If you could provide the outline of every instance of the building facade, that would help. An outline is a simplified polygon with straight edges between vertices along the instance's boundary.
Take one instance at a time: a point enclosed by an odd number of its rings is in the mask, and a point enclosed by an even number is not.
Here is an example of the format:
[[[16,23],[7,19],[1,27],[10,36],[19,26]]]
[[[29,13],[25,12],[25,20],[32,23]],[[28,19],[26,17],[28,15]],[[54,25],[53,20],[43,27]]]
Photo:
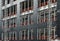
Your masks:
[[[51,38],[55,38],[55,33],[56,29],[55,31],[56,25],[56,16],[57,8],[56,10],[57,6],[57,0],[49,0],[51,1],[47,0],[0,0],[0,21],[1,19],[0,24],[1,24],[0,33],[0,40],[3,41],[5,40],[10,41],[48,41],[49,35],[49,33]],[[50,31],[49,32],[49,27],[51,27]],[[50,17],[49,15],[50,13]]]
[[[60,28],[60,11],[59,13],[60,9],[60,5],[59,7],[60,3],[59,4],[60,0],[57,0],[57,15],[56,13],[57,17],[55,18],[57,18],[56,22],[57,26],[56,29],[56,33],[58,36],[59,38],[60,36],[60,32],[59,34]]]

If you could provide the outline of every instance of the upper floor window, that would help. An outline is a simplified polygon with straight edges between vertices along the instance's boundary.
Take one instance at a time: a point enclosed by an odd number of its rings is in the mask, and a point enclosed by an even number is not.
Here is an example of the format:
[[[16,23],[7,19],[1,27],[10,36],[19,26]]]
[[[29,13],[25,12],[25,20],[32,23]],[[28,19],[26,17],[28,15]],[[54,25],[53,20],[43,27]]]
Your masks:
[[[5,4],[5,0],[2,0],[2,6],[6,5]]]
[[[41,3],[45,2],[43,1],[45,0],[41,0]]]
[[[7,0],[7,4],[9,4],[11,0]]]
[[[33,22],[34,22],[32,18],[33,16],[33,14],[31,14],[27,15],[21,16],[20,20],[20,24],[21,26],[26,25],[33,24]]]
[[[20,8],[20,12],[28,11],[33,9],[33,0],[27,0],[25,1],[24,1],[20,3],[21,7]]]
[[[28,15],[21,17],[20,21],[21,19],[21,25],[27,25],[28,23]]]
[[[5,10],[6,9],[2,10],[3,16],[2,14],[2,18],[9,16],[15,15],[17,11],[17,5],[14,5],[10,7]],[[6,14],[5,15],[5,13],[6,13]]]
[[[10,14],[10,8],[7,8],[7,16],[11,15]]]
[[[57,2],[57,0],[51,0],[52,4],[53,3]]]
[[[39,13],[38,20],[40,23],[47,22],[47,18],[48,12],[44,10],[45,11],[40,11]]]
[[[17,0],[12,0],[15,1]]]
[[[16,27],[16,18],[11,18],[13,19],[8,19],[7,22],[7,26],[8,28],[13,27],[13,28]]]
[[[10,40],[17,40],[17,32],[15,31],[11,32],[7,32],[7,39]]]
[[[5,21],[3,21],[2,24],[2,26],[3,24],[2,29],[4,29],[5,23]]]
[[[15,15],[17,10],[17,5],[13,5],[15,6],[11,6],[11,15]]]
[[[5,16],[5,10],[2,10],[3,15],[2,16],[3,19]]]

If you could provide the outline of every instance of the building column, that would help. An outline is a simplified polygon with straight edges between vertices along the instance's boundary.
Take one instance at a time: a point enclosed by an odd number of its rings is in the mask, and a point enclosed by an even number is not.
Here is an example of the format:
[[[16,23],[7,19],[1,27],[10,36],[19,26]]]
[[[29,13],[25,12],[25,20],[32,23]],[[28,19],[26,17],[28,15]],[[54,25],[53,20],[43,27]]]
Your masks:
[[[38,26],[36,24],[37,24],[37,20],[38,14],[38,0],[33,0],[33,8],[34,6],[33,11],[33,18],[34,24],[35,26],[36,25],[36,27],[34,26],[34,30],[33,28],[34,33],[33,31],[34,40],[37,40],[37,30]]]
[[[48,34],[48,38],[47,41],[51,41],[51,30],[52,26],[51,15],[51,9],[52,11],[51,4],[51,0],[48,0],[48,19],[47,23],[48,31],[47,30]]]
[[[19,0],[17,0],[17,27],[20,27],[20,5]]]
[[[5,19],[4,25],[5,24],[4,28],[3,32],[4,30],[4,41],[7,41],[7,23]]]
[[[19,33],[20,29],[19,31],[20,27],[20,5],[19,1],[21,0],[17,0],[17,11],[16,16],[17,14],[17,20],[16,18],[17,22],[16,20],[17,26],[16,28],[18,33]],[[17,40],[21,40],[19,39],[20,35],[17,35]]]

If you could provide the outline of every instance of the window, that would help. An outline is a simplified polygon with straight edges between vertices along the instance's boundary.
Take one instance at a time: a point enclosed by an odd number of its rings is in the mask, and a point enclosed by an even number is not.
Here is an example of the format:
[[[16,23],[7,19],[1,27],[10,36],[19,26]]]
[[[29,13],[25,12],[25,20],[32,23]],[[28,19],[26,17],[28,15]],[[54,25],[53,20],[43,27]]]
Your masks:
[[[12,32],[9,32],[8,36],[8,40],[12,40]]]
[[[20,31],[19,34],[19,40],[22,40],[22,31]]]
[[[17,40],[17,32],[14,31],[9,33],[10,35],[10,40]]]
[[[17,6],[16,8],[17,5],[13,5],[15,6],[11,6],[11,15],[15,15],[17,10]]]
[[[2,6],[6,5],[5,4],[5,0],[2,0]]]
[[[26,0],[26,8],[28,8],[28,2]]]
[[[38,18],[38,22],[41,23],[47,22],[48,19],[47,14],[48,16],[48,11],[46,10],[42,11],[40,11],[39,14]]]
[[[30,14],[29,17],[29,24],[33,24],[34,22],[32,18],[33,16],[33,14]]]
[[[9,20],[7,20],[7,26],[9,29]]]
[[[20,19],[20,26],[23,26],[24,24],[24,18],[22,16]]]
[[[38,0],[38,7],[42,6],[41,5],[41,0]]]
[[[10,2],[10,0],[7,0],[7,4],[11,3]]]
[[[47,1],[49,0],[45,0],[45,2]]]
[[[58,1],[57,0],[51,0],[53,4],[54,3]]]
[[[43,1],[45,0],[41,0],[41,3],[45,2]]]
[[[9,41],[9,32],[7,32],[7,37]]]
[[[11,8],[7,8],[7,16],[11,15],[10,14],[10,10],[9,9]]]
[[[12,29],[13,27],[13,19],[14,18],[10,19],[10,25]]]
[[[10,40],[11,40],[11,32],[7,32],[7,39]]]
[[[16,14],[17,10],[17,5],[14,5],[13,9],[14,15]]]
[[[42,10],[41,15],[41,23],[45,22],[44,21],[44,12]]]
[[[24,31],[22,31],[22,40],[24,40]]]
[[[25,15],[21,17],[20,22],[21,22],[20,25],[23,26],[27,25],[28,23],[28,15]]]
[[[7,23],[8,28],[12,27],[13,28],[17,27],[16,26],[16,18],[11,18],[13,19],[9,19],[8,18]]]
[[[24,8],[24,2],[22,2],[22,11]]]
[[[28,29],[26,29],[26,32],[25,37],[27,41],[28,35]]]
[[[48,3],[48,0],[45,0],[45,5],[49,4]]]
[[[41,29],[40,27],[38,30],[37,28],[37,40],[47,40],[47,29],[45,28]]]
[[[51,16],[52,14],[52,21],[56,21],[56,10],[53,10]]]
[[[27,15],[21,16],[20,23],[21,21],[20,25],[23,26],[24,24],[24,26],[33,24],[33,18],[32,20],[33,15],[31,14]]]
[[[14,5],[8,8],[7,9],[7,16],[11,16],[16,14],[17,10],[17,6],[16,8],[17,5]]]
[[[13,12],[13,6],[11,6],[11,15],[15,14]]]
[[[13,21],[13,27],[16,27],[16,18],[14,18]]]
[[[29,0],[29,10],[32,10],[33,8],[33,0]]]
[[[16,14],[17,10],[17,6],[16,8],[17,5],[13,5],[15,6],[12,6],[6,9],[7,10],[2,10],[2,14],[3,12],[2,17],[2,18],[7,17],[8,15],[8,17]],[[6,13],[6,14],[5,15],[5,13]]]
[[[19,34],[19,39],[22,40],[29,40],[27,39],[32,40],[33,40],[33,29],[30,30],[30,32],[27,28],[26,30],[20,31]]]
[[[44,6],[48,4],[48,0],[38,0],[38,7]]]
[[[2,10],[3,16],[2,18],[6,17],[5,16],[5,10]]]
[[[12,0],[15,1],[17,0]]]
[[[14,32],[14,40],[17,40],[17,32]]]
[[[2,40],[1,33],[0,35],[0,40]]]
[[[25,18],[25,25],[28,25],[28,15],[26,15]]]
[[[27,0],[20,3],[21,7],[20,5],[20,11],[21,13],[27,11],[34,9],[33,8],[33,0]]]

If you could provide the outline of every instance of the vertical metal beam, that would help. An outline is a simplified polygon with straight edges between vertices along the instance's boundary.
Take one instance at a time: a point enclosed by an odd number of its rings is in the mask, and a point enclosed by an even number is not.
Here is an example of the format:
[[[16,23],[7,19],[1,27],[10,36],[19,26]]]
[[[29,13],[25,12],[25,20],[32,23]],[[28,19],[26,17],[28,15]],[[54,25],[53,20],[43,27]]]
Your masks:
[[[4,24],[5,24],[4,29],[4,41],[7,41],[7,21],[5,19]],[[5,7],[6,9],[7,0],[5,0]],[[6,16],[6,12],[7,12],[5,8],[5,18]]]
[[[46,41],[51,41],[51,26],[52,28],[51,23],[51,7],[50,9],[51,5],[50,3],[52,3],[50,1],[52,0],[48,0],[48,8],[49,12],[48,17],[48,25],[47,23],[48,29],[48,40]]]
[[[38,12],[38,0],[33,0],[33,8],[34,6],[33,11],[33,19],[34,23],[36,26],[37,27],[34,27],[33,31],[34,29],[34,34],[33,32],[34,36],[34,40],[37,40],[37,28],[38,26],[36,24],[37,24],[37,20]]]
[[[21,16],[20,18],[21,14],[20,16],[21,12],[20,14],[20,8],[21,10],[20,5],[21,5],[19,1],[21,0],[17,0],[17,8],[16,12],[17,10],[16,16],[17,14],[17,18],[16,21],[17,19],[16,25],[17,23],[17,28],[19,30],[17,30],[19,34],[20,28],[20,22]],[[17,41],[19,39],[19,35],[17,35]]]
[[[33,12],[34,10],[33,15],[34,23],[37,24],[37,20],[38,12],[38,0],[33,0],[33,7],[34,5]]]
[[[4,29],[4,41],[7,41],[7,23],[5,19],[5,23],[3,24],[5,24]]]
[[[17,17],[17,28],[20,27],[20,5],[19,0],[17,0],[17,15],[16,13]]]

